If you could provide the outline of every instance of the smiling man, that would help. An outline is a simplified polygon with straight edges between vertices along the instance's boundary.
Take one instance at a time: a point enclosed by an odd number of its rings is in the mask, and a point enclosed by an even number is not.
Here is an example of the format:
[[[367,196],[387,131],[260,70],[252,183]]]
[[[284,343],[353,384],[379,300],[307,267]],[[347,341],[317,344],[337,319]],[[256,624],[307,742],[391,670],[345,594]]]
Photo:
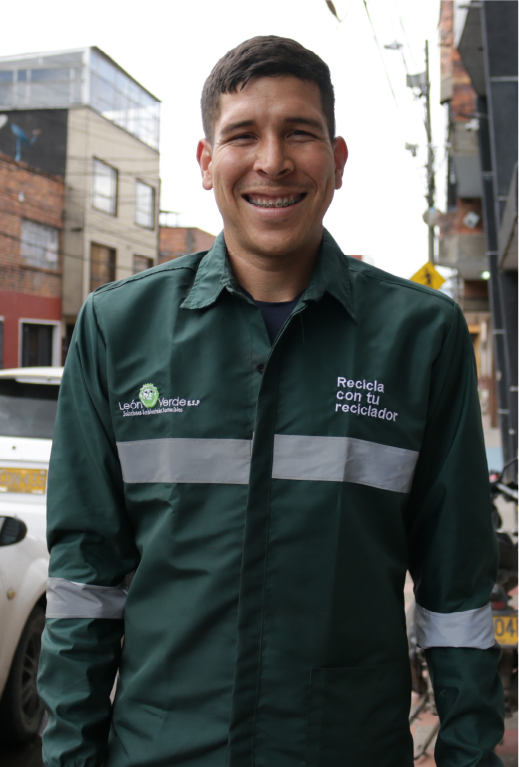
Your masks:
[[[438,767],[479,767],[502,764],[492,751],[502,734],[502,700],[489,599],[497,570],[472,346],[459,306],[445,296],[346,257],[321,223],[342,178],[347,156],[345,141],[335,135],[333,90],[327,64],[293,40],[261,36],[236,47],[219,61],[203,87],[202,110],[205,134],[197,154],[205,190],[213,190],[225,227],[210,251],[184,257],[97,290],[85,303],[73,338],[62,383],[51,465],[48,530],[51,564],[39,686],[50,716],[44,736],[44,762],[49,767],[409,767],[414,757],[408,721],[411,687],[403,592],[408,568],[415,582],[417,638],[426,655],[442,724],[436,749]],[[119,670],[114,705],[109,697]]]

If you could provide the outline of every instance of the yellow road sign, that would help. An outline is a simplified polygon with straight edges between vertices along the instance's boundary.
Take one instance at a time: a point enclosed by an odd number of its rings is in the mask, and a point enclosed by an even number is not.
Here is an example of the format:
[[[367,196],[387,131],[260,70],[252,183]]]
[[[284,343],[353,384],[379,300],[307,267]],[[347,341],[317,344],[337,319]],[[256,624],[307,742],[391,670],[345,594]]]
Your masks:
[[[415,282],[438,290],[445,281],[445,280],[435,268],[433,264],[427,261],[410,279]]]

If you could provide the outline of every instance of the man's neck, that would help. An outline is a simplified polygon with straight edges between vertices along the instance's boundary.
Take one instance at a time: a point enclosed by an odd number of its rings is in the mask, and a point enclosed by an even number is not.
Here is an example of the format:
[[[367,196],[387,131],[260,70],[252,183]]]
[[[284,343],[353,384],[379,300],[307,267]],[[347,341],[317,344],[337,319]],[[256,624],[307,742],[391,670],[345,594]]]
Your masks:
[[[318,249],[311,253],[286,256],[269,256],[249,254],[244,255],[233,252],[232,246],[227,248],[228,256],[235,279],[255,300],[270,302],[281,302],[290,301],[308,286],[318,253]]]

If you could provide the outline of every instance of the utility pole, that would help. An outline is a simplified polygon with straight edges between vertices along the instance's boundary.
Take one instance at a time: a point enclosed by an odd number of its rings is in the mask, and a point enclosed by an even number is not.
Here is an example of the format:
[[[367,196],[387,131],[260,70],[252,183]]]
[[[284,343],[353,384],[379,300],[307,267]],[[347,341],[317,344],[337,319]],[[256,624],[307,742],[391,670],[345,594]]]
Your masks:
[[[428,159],[427,164],[427,183],[428,187],[427,200],[429,212],[434,210],[435,194],[434,154],[432,139],[430,100],[429,58],[428,43],[426,39],[425,46],[425,60],[426,66],[425,73],[426,77],[425,90],[425,124],[427,136]],[[434,226],[430,220],[428,222],[429,233],[428,244],[428,259],[430,263],[434,263]]]

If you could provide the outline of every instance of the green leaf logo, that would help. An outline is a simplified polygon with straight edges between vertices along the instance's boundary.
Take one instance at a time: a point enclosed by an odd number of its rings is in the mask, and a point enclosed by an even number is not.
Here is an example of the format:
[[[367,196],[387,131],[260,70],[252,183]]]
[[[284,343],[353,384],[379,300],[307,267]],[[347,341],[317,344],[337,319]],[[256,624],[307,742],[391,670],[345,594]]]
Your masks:
[[[151,408],[155,406],[158,400],[159,396],[159,392],[157,388],[151,383],[145,383],[141,388],[139,394],[139,398],[142,404],[147,408]]]

